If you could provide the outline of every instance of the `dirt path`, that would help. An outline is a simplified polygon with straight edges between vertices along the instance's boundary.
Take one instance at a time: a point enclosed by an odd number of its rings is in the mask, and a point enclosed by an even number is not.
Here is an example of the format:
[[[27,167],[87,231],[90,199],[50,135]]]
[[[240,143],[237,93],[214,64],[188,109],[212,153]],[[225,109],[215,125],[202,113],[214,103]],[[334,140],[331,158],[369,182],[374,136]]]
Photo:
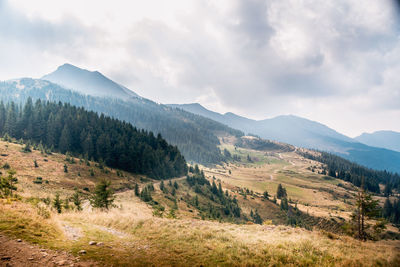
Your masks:
[[[62,226],[65,234],[68,239],[74,241],[75,241],[82,237],[82,235],[80,229],[72,227],[69,225],[65,223]]]
[[[92,225],[95,227],[101,230],[102,231],[107,232],[117,237],[123,239],[121,238],[126,238],[128,235],[127,234],[120,231],[116,230],[115,229],[102,226],[98,225]]]
[[[68,252],[55,251],[47,249],[41,249],[39,246],[30,244],[20,240],[13,240],[3,235],[0,235],[0,267],[13,266],[17,267],[28,266],[50,266],[72,266],[76,267],[81,266],[81,267],[98,266],[95,262],[83,262],[79,261],[79,258],[73,256],[67,253]]]

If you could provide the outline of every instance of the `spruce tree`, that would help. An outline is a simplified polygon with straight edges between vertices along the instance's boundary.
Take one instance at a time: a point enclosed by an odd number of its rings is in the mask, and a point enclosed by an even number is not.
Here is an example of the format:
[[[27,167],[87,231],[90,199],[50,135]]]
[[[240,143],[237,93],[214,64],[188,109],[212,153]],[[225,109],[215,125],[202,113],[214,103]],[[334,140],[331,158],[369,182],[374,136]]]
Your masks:
[[[63,212],[62,211],[62,201],[61,201],[59,193],[56,193],[55,197],[53,201],[53,206],[57,211],[59,213]]]
[[[72,200],[77,210],[80,211],[82,210],[81,203],[81,198],[80,194],[78,190],[75,190],[74,194],[72,196]]]
[[[165,187],[164,185],[164,181],[162,180],[160,184],[160,190],[163,191],[164,191]]]
[[[280,209],[284,211],[287,211],[289,207],[288,203],[287,198],[282,198],[281,201],[280,205]]]
[[[286,189],[280,184],[279,183],[277,190],[276,198],[280,199],[288,197],[287,196]]]
[[[352,213],[351,217],[355,227],[355,236],[359,239],[365,241],[371,236],[367,233],[367,229],[371,226],[365,220],[370,219],[377,217],[379,213],[378,205],[379,201],[372,198],[372,195],[365,191],[362,185],[357,194],[356,203],[356,210]]]
[[[90,202],[93,207],[109,209],[111,206],[115,198],[114,197],[114,192],[111,187],[111,181],[103,179],[96,185],[96,186],[93,194],[90,199]]]
[[[136,183],[135,182],[134,193],[135,191],[135,196],[139,196],[140,195],[139,188],[138,184]]]

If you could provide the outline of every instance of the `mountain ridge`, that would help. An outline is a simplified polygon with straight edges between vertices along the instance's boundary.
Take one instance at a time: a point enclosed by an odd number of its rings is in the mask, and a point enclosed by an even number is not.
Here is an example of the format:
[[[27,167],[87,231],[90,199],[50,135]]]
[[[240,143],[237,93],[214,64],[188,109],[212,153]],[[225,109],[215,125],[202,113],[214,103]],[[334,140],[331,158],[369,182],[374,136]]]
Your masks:
[[[367,145],[380,147],[400,152],[400,133],[398,132],[387,130],[380,130],[382,131],[377,131],[370,133],[364,133],[354,138],[356,140]]]
[[[177,146],[188,161],[194,161],[206,165],[219,163],[225,160],[218,147],[219,141],[217,134],[226,134],[236,136],[240,136],[244,134],[239,131],[205,117],[159,104],[144,98],[130,98],[126,100],[115,98],[110,98],[87,95],[85,95],[74,90],[64,88],[60,85],[44,80],[28,78],[16,79],[0,82],[0,100],[6,102],[13,101],[19,104],[25,103],[30,96],[35,101],[40,99],[52,102],[63,102],[80,107],[131,123],[138,128],[153,132],[156,134],[161,133],[163,137],[170,143]]]
[[[170,106],[183,109],[203,116],[209,116],[213,119],[230,127],[238,129],[246,133],[254,134],[262,138],[290,144],[292,145],[334,153],[347,159],[374,169],[396,172],[400,172],[400,153],[386,148],[369,146],[342,134],[332,129],[321,123],[293,115],[282,115],[272,118],[261,120],[253,120],[231,113],[222,114],[208,110],[199,104],[197,105],[191,104],[181,105],[171,104]]]
[[[51,82],[56,83],[62,86],[79,92],[85,94],[97,96],[116,97],[116,98],[127,99],[131,97],[140,97],[136,93],[125,87],[115,82],[108,78],[98,71],[91,71],[84,69],[78,67],[68,63],[65,63],[57,68],[55,71],[45,75],[40,79],[47,80]]]

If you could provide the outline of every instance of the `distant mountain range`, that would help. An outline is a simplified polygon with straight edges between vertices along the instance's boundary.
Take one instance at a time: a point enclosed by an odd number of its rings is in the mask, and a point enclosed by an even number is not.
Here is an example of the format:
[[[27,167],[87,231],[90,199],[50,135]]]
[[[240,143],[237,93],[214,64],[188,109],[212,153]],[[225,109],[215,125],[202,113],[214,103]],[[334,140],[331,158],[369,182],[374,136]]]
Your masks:
[[[306,119],[291,115],[285,115],[263,120],[253,120],[231,113],[220,114],[209,110],[197,103],[192,104],[171,104],[168,106],[185,110],[217,121],[233,128],[249,133],[257,135],[263,138],[291,144],[296,146],[321,150],[331,152],[353,161],[371,168],[391,171],[396,172],[400,172],[400,152],[379,147],[369,146],[349,137],[339,133],[332,129],[320,123]]]
[[[89,83],[90,79],[95,79],[94,84],[102,84],[101,90],[91,93],[97,87],[93,87],[90,92],[83,87],[78,89],[74,88],[68,89],[60,85],[47,80],[26,78],[5,81],[0,83],[0,100],[6,102],[13,101],[19,103],[24,103],[30,97],[35,101],[39,99],[58,102],[59,101],[100,113],[131,123],[137,128],[161,134],[169,143],[176,145],[188,161],[193,161],[203,164],[219,163],[226,160],[218,147],[219,143],[218,134],[226,135],[243,136],[242,132],[210,119],[181,110],[174,109],[147,99],[129,94],[124,96],[120,92],[123,97],[116,97],[111,93],[107,93],[107,84],[110,92],[115,92],[122,88],[117,84],[108,79],[103,75],[94,73],[71,66],[64,65],[56,70],[58,76],[70,77],[69,85]],[[79,82],[73,81],[75,76],[70,73],[75,73]],[[90,77],[85,81],[84,77]]]
[[[41,80],[47,80],[60,85],[68,89],[74,90],[80,93],[88,95],[96,96],[120,98],[125,100],[131,97],[139,97],[136,93],[121,85],[109,79],[97,71],[90,71],[83,69],[77,67],[70,64],[64,64],[55,71],[42,77]]]
[[[231,113],[221,114],[208,110],[199,104],[169,105],[162,105],[141,97],[127,88],[109,79],[97,71],[92,72],[69,64],[64,64],[55,71],[38,79],[25,78],[0,82],[0,100],[23,102],[28,98],[65,102],[114,117],[131,123],[139,128],[161,134],[168,142],[177,145],[187,160],[206,164],[222,162],[224,158],[218,147],[219,143],[218,136],[225,135],[243,136],[243,132],[255,134],[262,138],[286,143],[301,147],[312,148],[335,153],[345,158],[374,169],[384,169],[400,173],[400,152],[387,149],[396,149],[397,139],[393,139],[390,144],[382,142],[390,140],[386,135],[376,134],[373,143],[371,138],[367,140],[364,135],[356,139],[348,137],[320,123],[291,115],[256,121]],[[373,146],[381,146],[386,148],[379,148]]]
[[[363,134],[359,136],[354,138],[356,140],[367,145],[385,148],[388,149],[400,152],[400,134],[399,132],[389,131],[376,131],[378,132],[368,133],[363,133]]]

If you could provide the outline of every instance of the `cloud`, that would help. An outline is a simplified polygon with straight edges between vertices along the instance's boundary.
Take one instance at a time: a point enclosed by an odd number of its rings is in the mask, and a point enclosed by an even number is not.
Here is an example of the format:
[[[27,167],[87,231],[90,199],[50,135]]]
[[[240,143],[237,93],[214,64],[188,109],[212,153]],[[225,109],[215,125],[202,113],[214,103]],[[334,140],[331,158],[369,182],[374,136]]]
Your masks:
[[[7,69],[27,69],[29,73],[37,66],[45,65],[56,62],[63,62],[68,59],[73,61],[82,60],[86,58],[89,48],[94,46],[98,40],[101,31],[93,27],[84,27],[75,17],[66,17],[62,20],[58,22],[51,22],[39,17],[30,17],[16,9],[4,0],[0,0],[0,42],[2,48],[0,54],[3,59],[0,65],[3,74],[8,72]],[[50,62],[44,62],[47,58]]]
[[[385,110],[390,110],[384,124],[374,121],[378,128],[397,124],[395,116],[400,110],[399,81],[398,74],[400,69],[399,14],[393,6],[396,1],[356,0],[305,1],[291,0],[256,0],[186,1],[184,6],[180,1],[156,2],[145,4],[140,1],[102,3],[97,5],[95,1],[87,1],[82,7],[79,1],[60,2],[61,7],[43,0],[34,5],[19,0],[18,10],[5,1],[0,0],[0,57],[7,59],[0,63],[1,72],[7,74],[11,70],[35,73],[42,71],[49,72],[64,61],[100,71],[144,96],[164,103],[201,101],[205,106],[221,111],[232,111],[255,118],[262,118],[282,114],[292,113],[325,122],[340,130],[350,133],[361,131],[360,126],[352,130],[350,118],[344,119],[349,113],[361,123],[369,123],[366,113],[385,114]],[[25,58],[32,61],[32,66],[23,67]],[[50,9],[47,13],[40,10]]]

